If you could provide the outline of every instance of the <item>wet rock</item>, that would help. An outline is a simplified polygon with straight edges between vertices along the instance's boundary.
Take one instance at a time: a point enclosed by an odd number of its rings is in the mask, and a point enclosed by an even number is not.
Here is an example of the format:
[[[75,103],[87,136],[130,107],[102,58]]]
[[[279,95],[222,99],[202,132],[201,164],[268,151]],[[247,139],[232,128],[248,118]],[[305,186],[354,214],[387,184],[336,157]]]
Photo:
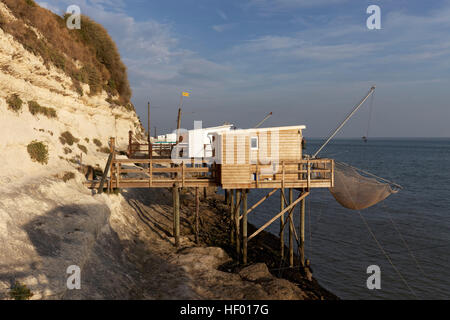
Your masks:
[[[240,275],[242,279],[249,281],[267,281],[272,279],[273,277],[270,273],[268,269],[266,264],[262,263],[256,263],[245,268],[240,271],[239,274]]]

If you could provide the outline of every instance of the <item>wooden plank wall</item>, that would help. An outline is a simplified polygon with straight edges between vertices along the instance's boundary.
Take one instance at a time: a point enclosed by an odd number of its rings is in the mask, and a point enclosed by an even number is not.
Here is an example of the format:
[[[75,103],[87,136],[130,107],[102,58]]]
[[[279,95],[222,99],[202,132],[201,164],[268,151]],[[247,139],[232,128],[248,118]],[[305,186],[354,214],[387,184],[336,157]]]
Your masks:
[[[244,184],[254,181],[251,172],[251,165],[262,165],[270,163],[270,158],[281,164],[281,161],[297,161],[302,159],[302,135],[301,130],[297,129],[280,130],[276,129],[277,132],[264,130],[257,130],[250,132],[243,131],[236,133],[225,133],[221,135],[221,140],[222,161],[220,178],[221,184],[235,184],[240,182]],[[250,137],[258,136],[258,150],[251,150],[250,145]],[[281,172],[281,167],[279,164],[279,172]]]

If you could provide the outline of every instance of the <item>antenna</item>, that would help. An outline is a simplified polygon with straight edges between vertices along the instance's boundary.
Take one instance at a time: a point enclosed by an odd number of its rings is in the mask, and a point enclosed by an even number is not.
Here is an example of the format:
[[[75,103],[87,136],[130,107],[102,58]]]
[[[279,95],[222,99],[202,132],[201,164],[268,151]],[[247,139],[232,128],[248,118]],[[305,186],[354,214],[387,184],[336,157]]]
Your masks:
[[[257,128],[261,126],[268,118],[272,116],[272,112],[271,112],[267,115],[266,116],[266,117],[253,128]]]
[[[351,112],[345,119],[329,137],[323,145],[316,151],[312,157],[314,159],[320,152],[331,140],[342,128],[347,122],[356,112],[373,93],[374,93],[376,87],[375,85],[370,88],[370,89],[366,96],[361,100]]]

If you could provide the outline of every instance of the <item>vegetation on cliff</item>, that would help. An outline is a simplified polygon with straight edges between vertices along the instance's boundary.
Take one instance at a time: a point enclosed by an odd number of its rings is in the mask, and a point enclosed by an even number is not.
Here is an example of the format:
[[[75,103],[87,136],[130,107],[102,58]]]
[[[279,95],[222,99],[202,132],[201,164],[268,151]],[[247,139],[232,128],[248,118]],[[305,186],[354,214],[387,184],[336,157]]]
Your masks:
[[[121,59],[116,45],[104,28],[86,16],[82,16],[81,30],[69,30],[66,26],[65,18],[57,15],[46,9],[40,7],[32,0],[2,0],[18,20],[13,21],[0,16],[0,28],[11,35],[23,45],[25,49],[42,58],[47,66],[51,64],[62,70],[71,77],[75,89],[80,95],[84,94],[80,83],[88,84],[90,89],[89,95],[95,95],[104,90],[110,95],[109,99],[118,95],[119,100],[112,100],[118,104],[130,108],[131,91],[128,80],[126,68]]]

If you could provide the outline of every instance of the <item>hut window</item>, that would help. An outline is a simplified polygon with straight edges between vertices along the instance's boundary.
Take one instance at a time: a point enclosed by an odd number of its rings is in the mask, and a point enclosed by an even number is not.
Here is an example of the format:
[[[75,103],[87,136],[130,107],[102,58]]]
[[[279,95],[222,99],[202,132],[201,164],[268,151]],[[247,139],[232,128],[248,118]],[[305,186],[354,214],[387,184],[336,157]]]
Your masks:
[[[258,137],[251,137],[251,150],[258,150]]]

